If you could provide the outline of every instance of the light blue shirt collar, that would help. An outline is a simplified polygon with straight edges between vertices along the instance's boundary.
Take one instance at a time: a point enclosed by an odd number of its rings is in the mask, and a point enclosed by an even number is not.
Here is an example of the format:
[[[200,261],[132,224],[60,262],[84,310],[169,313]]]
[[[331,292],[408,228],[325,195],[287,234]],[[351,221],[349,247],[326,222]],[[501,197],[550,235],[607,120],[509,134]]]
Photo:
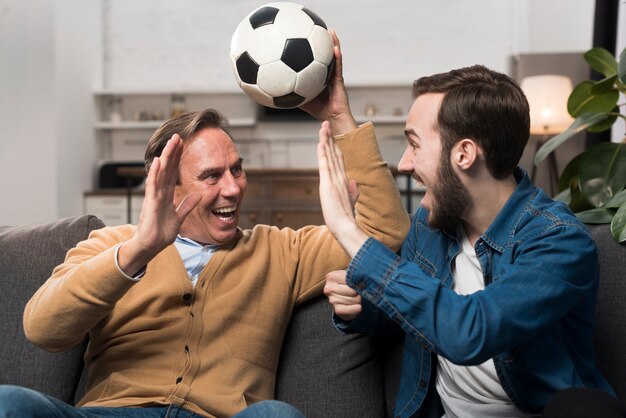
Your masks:
[[[189,277],[193,285],[195,286],[199,275],[207,264],[215,251],[220,245],[202,245],[189,238],[178,235],[174,243],[183,261]]]

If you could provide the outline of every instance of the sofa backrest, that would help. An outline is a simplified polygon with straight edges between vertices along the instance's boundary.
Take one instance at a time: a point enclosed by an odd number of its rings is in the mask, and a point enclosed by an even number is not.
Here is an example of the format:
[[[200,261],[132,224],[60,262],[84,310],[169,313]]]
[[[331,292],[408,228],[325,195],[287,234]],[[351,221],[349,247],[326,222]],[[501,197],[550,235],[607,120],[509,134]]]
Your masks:
[[[54,267],[62,262],[67,251],[80,241],[86,239],[90,231],[104,226],[101,220],[93,216],[85,215],[62,219],[52,223],[15,227],[0,226],[0,305],[2,312],[0,323],[0,333],[2,340],[0,347],[0,384],[10,384],[28,387],[64,400],[69,403],[73,401],[76,388],[82,369],[84,345],[63,353],[49,353],[30,344],[23,334],[22,317],[25,304],[51,274]]]
[[[617,243],[611,235],[608,223],[589,227],[598,249],[600,268],[600,283],[596,311],[596,324],[594,338],[594,345],[596,349],[596,360],[597,366],[614,388],[623,407],[626,411],[626,245]]]
[[[402,340],[376,339],[360,335],[343,336],[331,326],[331,309],[323,295],[295,308],[284,342],[277,379],[276,392],[277,398],[291,403],[305,412],[308,418],[332,416],[353,416],[357,417],[392,416],[402,354]],[[16,227],[0,227],[0,300],[2,311],[0,330],[3,340],[0,346],[0,384],[11,384],[29,387],[72,403],[81,374],[84,344],[68,352],[51,354],[34,346],[23,337],[22,316],[25,304],[39,287],[50,275],[54,267],[62,262],[67,251],[88,236],[89,232],[105,226],[97,217],[86,215],[61,220],[47,224]],[[617,244],[610,235],[608,224],[590,227],[599,251],[601,275],[594,342],[597,352],[597,364],[616,391],[622,403],[626,408],[626,308],[626,246]]]
[[[384,358],[381,354],[380,340],[366,335],[342,335],[332,326],[332,309],[326,297],[322,295],[314,298],[295,308],[285,338],[282,349],[276,384],[276,398],[289,403],[301,410],[307,418],[348,417],[368,418],[373,417],[386,417]]]

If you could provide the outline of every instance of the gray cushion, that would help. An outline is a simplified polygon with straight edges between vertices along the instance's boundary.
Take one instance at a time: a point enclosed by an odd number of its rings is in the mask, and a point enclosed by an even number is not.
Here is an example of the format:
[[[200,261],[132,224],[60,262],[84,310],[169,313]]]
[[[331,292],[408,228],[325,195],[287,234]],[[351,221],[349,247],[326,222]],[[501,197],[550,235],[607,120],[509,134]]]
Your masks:
[[[50,275],[54,267],[62,262],[67,251],[80,241],[86,238],[91,230],[100,228],[105,225],[95,216],[85,215],[78,217],[66,218],[48,224],[13,227],[0,227],[0,304],[2,311],[0,322],[0,334],[3,340],[0,346],[0,384],[10,384],[28,387],[70,402],[73,400],[75,389],[81,374],[84,346],[62,353],[49,353],[30,344],[25,338],[22,326],[22,318],[24,306],[33,294]]]
[[[596,325],[594,339],[598,367],[616,391],[624,408],[626,409],[626,245],[620,245],[611,237],[609,225],[600,225],[590,226],[590,230],[598,248],[600,267],[600,283],[596,313]]]
[[[326,297],[322,296],[313,299],[295,309],[284,341],[277,378],[276,397],[297,407],[309,418],[322,418],[333,417],[358,418],[385,417],[383,360],[376,347],[376,341],[370,337],[362,335],[342,335],[333,327],[331,319],[332,311]]]

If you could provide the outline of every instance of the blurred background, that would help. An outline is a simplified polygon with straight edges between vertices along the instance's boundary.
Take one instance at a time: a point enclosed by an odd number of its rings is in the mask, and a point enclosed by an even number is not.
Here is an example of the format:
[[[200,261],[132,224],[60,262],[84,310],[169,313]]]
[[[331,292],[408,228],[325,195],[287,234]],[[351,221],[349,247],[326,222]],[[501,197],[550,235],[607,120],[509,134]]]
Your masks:
[[[250,211],[243,223],[266,222],[296,226],[319,218],[298,215],[316,198],[314,151],[319,123],[295,116],[287,118],[259,108],[235,84],[228,54],[231,36],[242,17],[265,2],[242,0],[220,2],[213,0],[0,0],[0,225],[37,223],[88,212],[102,217],[108,225],[136,220],[141,203],[141,162],[147,138],[162,121],[175,111],[215,107],[228,116],[246,168],[255,173],[261,193],[259,206],[300,201],[291,208],[291,215]],[[344,74],[355,113],[360,122],[374,120],[384,156],[393,167],[402,153],[404,118],[411,103],[410,84],[420,76],[479,63],[519,79],[539,74],[563,74],[575,84],[590,75],[581,53],[599,43],[612,42],[613,52],[626,44],[626,1],[562,0],[413,0],[341,2],[330,0],[299,1],[320,16],[340,36],[344,58]],[[557,168],[561,167],[586,144],[583,136],[557,155]],[[419,190],[407,190],[407,180],[399,176],[397,183],[406,196],[409,212],[419,204]],[[521,164],[530,170],[534,144],[532,137]],[[539,183],[550,180],[540,165],[535,181]]]

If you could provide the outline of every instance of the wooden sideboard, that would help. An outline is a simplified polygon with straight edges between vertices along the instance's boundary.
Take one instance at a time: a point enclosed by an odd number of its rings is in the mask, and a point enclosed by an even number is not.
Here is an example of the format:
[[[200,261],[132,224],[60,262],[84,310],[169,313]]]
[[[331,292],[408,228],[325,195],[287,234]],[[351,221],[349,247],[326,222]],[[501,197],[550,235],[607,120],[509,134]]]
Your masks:
[[[317,169],[296,170],[292,169],[246,169],[248,187],[243,200],[240,217],[240,226],[245,229],[250,228],[257,224],[268,224],[283,227],[298,228],[307,225],[318,225],[324,223],[320,205],[318,189],[319,183]],[[103,189],[86,192],[84,196],[84,212],[96,215],[102,219],[107,226],[138,222],[143,200],[143,191],[140,187],[131,189]],[[120,168],[117,174],[123,177],[144,177],[143,169],[131,168]]]
[[[297,228],[308,225],[319,225],[324,223],[319,198],[319,178],[317,169],[246,169],[248,187],[242,203],[239,224],[243,229],[251,228],[257,224],[267,224],[282,227]],[[84,193],[84,212],[96,215],[102,219],[107,226],[138,222],[143,200],[143,189],[139,188],[97,190]],[[421,191],[411,189],[412,178],[392,168],[409,213],[416,207]],[[124,177],[144,177],[144,168],[119,168],[118,175]]]
[[[319,179],[317,170],[313,169],[296,170],[292,169],[247,169],[246,173],[248,182],[248,188],[242,204],[240,219],[240,226],[245,229],[250,228],[257,224],[266,224],[284,227],[297,228],[308,225],[319,225],[324,223],[319,198]]]

